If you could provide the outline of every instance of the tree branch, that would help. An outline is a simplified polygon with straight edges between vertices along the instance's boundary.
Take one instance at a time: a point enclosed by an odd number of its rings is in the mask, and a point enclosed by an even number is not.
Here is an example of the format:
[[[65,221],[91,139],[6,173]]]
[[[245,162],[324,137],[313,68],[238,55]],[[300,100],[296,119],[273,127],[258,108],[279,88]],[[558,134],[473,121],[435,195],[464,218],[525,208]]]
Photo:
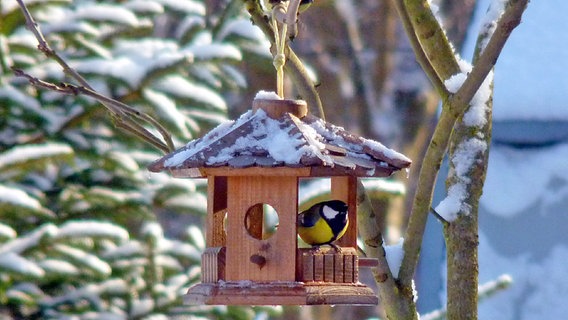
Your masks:
[[[368,257],[376,258],[378,261],[378,266],[372,269],[373,276],[378,285],[380,300],[387,314],[392,315],[397,315],[397,319],[406,319],[416,315],[416,311],[415,306],[400,298],[400,293],[398,287],[389,267],[384,250],[382,233],[377,224],[373,207],[369,198],[361,181],[358,181],[357,188],[357,221],[366,221],[369,223],[358,223],[358,232],[365,245],[365,251]]]
[[[505,274],[498,277],[497,279],[490,281],[478,286],[478,301],[482,302],[481,301],[491,297],[497,293],[502,291],[508,289],[512,283],[512,278],[508,275]],[[447,319],[447,313],[448,313],[446,308],[443,308],[421,315],[421,320],[442,320]]]
[[[438,172],[448,144],[450,140],[450,132],[452,132],[455,119],[449,112],[443,112],[434,131],[433,136],[427,149],[422,165],[419,176],[416,190],[403,246],[404,250],[404,255],[402,264],[399,273],[399,283],[403,286],[410,286],[412,281],[417,264],[424,231],[432,201],[434,188]]]
[[[17,0],[18,3],[23,13],[26,23],[26,28],[33,33],[38,42],[38,50],[42,52],[47,57],[53,59],[62,67],[64,72],[70,76],[78,81],[81,85],[85,87],[90,88],[90,86],[86,80],[66,63],[54,50],[52,50],[40,29],[40,28],[24,3],[23,0]]]
[[[466,79],[463,84],[453,97],[457,105],[462,105],[469,102],[475,94],[489,73],[493,68],[505,44],[513,30],[520,24],[522,15],[527,6],[529,0],[509,0],[505,8],[505,11],[498,21],[496,28],[487,45],[481,52],[471,72]]]
[[[300,59],[291,48],[289,49],[287,56],[287,62],[284,69],[288,71],[288,74],[293,80],[302,99],[305,100],[308,106],[312,106],[312,110],[315,110],[314,115],[324,120],[325,120],[325,114],[321,100],[316,88],[308,73]]]
[[[446,184],[448,189],[458,185],[465,189],[463,203],[457,212],[457,218],[451,223],[444,226],[444,234],[446,239],[447,255],[447,314],[449,318],[477,319],[478,290],[478,207],[486,174],[492,128],[492,100],[489,96],[487,101],[480,101],[484,106],[471,105],[467,109],[483,107],[486,121],[472,126],[464,123],[462,118],[456,123],[450,147],[450,168]],[[509,3],[507,9],[498,21],[496,31],[492,33],[483,30],[479,36],[477,42],[476,54],[474,60],[476,72],[472,72],[467,79],[471,83],[465,83],[454,98],[460,99],[459,94],[472,95],[478,90],[466,90],[475,86],[488,86],[482,90],[491,90],[493,85],[484,83],[485,78],[483,74],[497,58],[505,42],[512,31],[520,22],[520,18],[526,6],[526,1],[518,1],[513,4]],[[471,163],[463,160],[463,156],[457,156],[465,152],[472,158]],[[483,48],[487,37],[491,37],[487,46]],[[462,168],[459,173],[456,169],[458,166]],[[478,147],[473,147],[473,141]]]
[[[403,0],[394,1],[396,9],[398,13],[412,48],[415,54],[416,59],[431,82],[433,86],[443,100],[445,98],[449,95],[447,88],[429,60],[414,30],[410,17]]]
[[[76,96],[81,94],[95,99],[108,108],[112,115],[117,127],[132,133],[140,137],[144,137],[145,141],[151,144],[155,147],[167,153],[172,151],[160,140],[142,126],[134,121],[129,117],[125,117],[125,111],[132,116],[143,120],[160,128],[159,124],[155,120],[144,113],[140,112],[133,108],[119,101],[107,97],[87,88],[64,83],[59,85],[44,81],[30,75],[19,69],[13,68],[13,71],[16,76],[26,78],[30,84],[36,87],[54,91],[63,94],[72,95]],[[161,135],[169,135],[165,130]]]
[[[457,118],[465,112],[473,96],[495,63],[500,50],[493,50],[489,48],[502,48],[514,26],[511,22],[519,21],[525,7],[521,4],[527,0],[515,0],[515,6],[509,6],[501,19],[507,18],[508,23],[498,23],[495,34],[507,34],[507,36],[493,36],[490,41],[485,53],[486,57],[477,61],[473,69],[478,69],[471,80],[469,75],[458,93],[443,100],[443,110],[429,146],[420,172],[419,179],[404,243],[404,258],[399,274],[399,280],[402,287],[410,287],[417,264],[422,240],[438,172],[450,140],[451,133]],[[404,0],[405,7],[410,17],[415,17],[411,22],[412,30],[406,31],[411,35],[416,34],[427,57],[441,79],[446,79],[461,71],[454,53],[439,24],[425,1],[413,0]],[[523,10],[518,9],[519,4]],[[509,31],[504,33],[504,29]]]
[[[420,171],[413,203],[403,246],[404,250],[403,262],[399,271],[399,283],[402,288],[410,288],[417,264],[428,215],[432,200],[437,175],[450,140],[450,136],[457,116],[444,110],[441,115],[426,152]],[[443,93],[442,99],[445,106],[450,101],[443,80],[460,71],[455,55],[439,23],[435,17],[426,1],[412,0],[397,0],[397,8],[401,14],[406,32],[410,39],[420,63],[438,91]]]
[[[285,52],[287,59],[287,61],[284,68],[292,79],[302,99],[306,101],[308,107],[316,112],[313,114],[325,120],[325,116],[322,103],[314,84],[305,68],[300,60],[291,48],[287,45]],[[241,0],[245,5],[245,7],[251,16],[251,20],[253,24],[259,27],[271,42],[272,48],[274,48],[274,33],[268,19],[257,0]]]
[[[136,136],[149,143],[166,153],[173,151],[175,148],[171,136],[161,124],[150,116],[127,105],[118,101],[104,96],[97,93],[82,76],[67,64],[65,60],[58,55],[55,51],[51,49],[43,34],[24,3],[23,0],[17,0],[25,18],[26,22],[26,26],[34,35],[38,42],[38,49],[47,57],[55,60],[62,68],[64,72],[80,83],[81,86],[75,86],[69,85],[59,86],[45,82],[26,74],[20,70],[14,70],[17,76],[24,76],[34,85],[59,92],[69,94],[74,94],[81,93],[93,97],[107,108],[115,118],[117,126],[131,132]],[[134,121],[132,118],[136,118],[155,127],[161,135],[164,141],[160,140],[142,126]],[[73,89],[76,93],[70,93]]]
[[[408,19],[412,27],[410,36],[416,36],[423,51],[431,65],[442,82],[446,79],[460,71],[454,50],[447,37],[440,23],[432,11],[428,1],[418,0],[398,0],[403,2],[405,10],[409,18]]]

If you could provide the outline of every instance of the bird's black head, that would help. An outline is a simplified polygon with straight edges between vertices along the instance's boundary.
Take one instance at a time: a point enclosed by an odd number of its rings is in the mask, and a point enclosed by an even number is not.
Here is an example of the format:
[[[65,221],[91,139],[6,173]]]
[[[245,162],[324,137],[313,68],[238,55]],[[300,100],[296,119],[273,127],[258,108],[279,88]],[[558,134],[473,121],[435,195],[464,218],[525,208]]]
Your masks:
[[[332,200],[321,203],[320,214],[324,220],[325,219],[329,226],[332,230],[334,236],[330,241],[335,241],[338,235],[346,226],[348,222],[348,218],[347,213],[348,208],[347,204],[342,201],[338,200]]]
[[[330,201],[326,201],[324,204],[328,206],[334,210],[341,213],[347,213],[348,207],[346,203],[342,201],[338,200],[332,200]]]
[[[347,222],[347,214],[348,206],[343,201],[337,200],[330,200],[322,203],[320,214],[328,223],[332,228],[335,231],[341,230]]]

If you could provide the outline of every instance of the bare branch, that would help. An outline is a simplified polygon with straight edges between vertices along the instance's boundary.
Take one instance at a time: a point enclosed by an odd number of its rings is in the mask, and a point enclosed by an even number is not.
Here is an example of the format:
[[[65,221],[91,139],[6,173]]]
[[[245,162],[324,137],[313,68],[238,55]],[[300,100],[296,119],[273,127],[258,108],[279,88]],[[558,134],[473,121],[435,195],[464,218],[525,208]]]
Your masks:
[[[323,107],[318,93],[313,82],[309,76],[308,73],[300,60],[291,48],[287,45],[285,52],[287,59],[287,61],[284,68],[293,81],[303,100],[305,100],[311,111],[315,110],[314,114],[320,118],[325,119]],[[245,7],[251,16],[251,19],[254,24],[259,27],[271,42],[273,50],[275,46],[274,39],[274,32],[269,22],[268,16],[265,15],[257,0],[241,0],[245,5]]]
[[[454,49],[450,43],[440,23],[434,14],[430,6],[429,1],[413,0],[398,0],[403,2],[404,10],[408,16],[407,20],[412,29],[406,31],[411,31],[410,37],[417,37],[421,49],[439,78],[442,82],[460,71],[460,70]],[[397,6],[402,5],[398,2]]]
[[[505,274],[500,276],[496,279],[485,283],[478,286],[478,299],[481,303],[481,301],[493,296],[497,293],[502,291],[508,289],[512,283],[512,278],[508,275]],[[442,308],[437,310],[421,315],[421,320],[442,320],[447,319],[447,312],[446,308]]]
[[[358,223],[358,231],[365,245],[365,249],[367,256],[378,259],[378,267],[372,269],[373,276],[379,288],[379,294],[381,302],[388,315],[397,315],[399,319],[406,319],[416,315],[415,306],[408,303],[400,297],[400,293],[387,261],[385,251],[383,245],[383,237],[375,218],[375,213],[370,200],[361,181],[358,181],[357,188],[357,220],[369,222],[367,223]]]
[[[12,68],[13,71],[16,76],[26,78],[33,86],[57,92],[63,94],[72,95],[76,96],[80,94],[94,98],[108,108],[112,115],[117,127],[141,137],[147,142],[151,144],[155,147],[165,152],[171,152],[170,148],[141,125],[132,120],[132,118],[126,116],[125,111],[130,116],[138,118],[154,125],[158,128],[161,128],[155,120],[144,113],[140,112],[133,108],[121,102],[102,95],[91,89],[66,83],[56,84],[45,81],[32,76],[19,69]],[[168,136],[170,134],[165,131],[160,134]]]
[[[42,52],[47,57],[55,60],[62,67],[64,72],[69,75],[76,80],[83,86],[90,88],[90,86],[87,81],[66,63],[49,45],[35,20],[22,0],[17,0],[26,21],[26,28],[31,31],[34,35],[38,42],[38,50]]]
[[[28,79],[30,83],[36,86],[66,94],[72,94],[77,95],[78,93],[93,97],[107,108],[115,118],[117,126],[130,132],[166,153],[173,151],[175,148],[171,136],[161,124],[150,116],[123,103],[97,93],[81,75],[68,65],[66,61],[51,49],[43,34],[40,30],[38,25],[22,0],[16,0],[21,8],[26,21],[26,26],[34,35],[38,42],[38,49],[49,58],[53,59],[62,67],[63,71],[77,81],[82,86],[75,86],[67,84],[60,86],[40,80],[24,73],[22,70],[14,70],[17,76],[22,76]],[[155,127],[161,135],[165,143],[156,137],[142,126],[134,121],[132,118],[138,119]]]
[[[416,59],[431,82],[433,86],[440,96],[443,99],[449,95],[448,91],[442,80],[436,71],[433,65],[428,58],[421,44],[419,39],[414,30],[410,17],[403,0],[395,0],[395,6],[400,17],[402,24],[406,31],[407,36],[415,54]]]
[[[411,288],[412,282],[417,265],[424,232],[431,205],[436,178],[448,145],[453,127],[458,115],[450,112],[445,107],[434,130],[432,138],[428,146],[420,171],[404,242],[404,255],[401,267],[399,271],[399,283],[402,288]],[[442,81],[461,71],[454,52],[440,25],[426,1],[412,0],[397,0],[397,8],[405,24],[406,32],[410,39],[418,59],[433,83],[441,94],[444,106],[448,105],[450,97]]]
[[[302,99],[306,101],[307,105],[312,107],[312,110],[315,110],[314,114],[325,121],[325,114],[321,100],[315,86],[303,64],[295,52],[289,48],[287,55],[288,59],[285,68],[288,72],[288,74],[294,81]]]
[[[456,94],[443,100],[444,110],[441,115],[426,153],[420,173],[419,179],[404,243],[404,249],[405,253],[399,275],[400,284],[404,287],[410,286],[416,268],[429,209],[431,205],[433,191],[440,165],[450,141],[450,136],[457,118],[465,112],[473,96],[493,66],[512,29],[517,26],[513,22],[519,21],[528,0],[511,0],[514,6],[508,6],[499,23],[495,32],[484,53],[485,57],[478,60],[474,66],[475,74],[469,76]],[[438,31],[431,33],[421,33],[422,37],[418,36],[422,46],[429,57],[436,53],[445,52],[454,52],[446,41],[446,48],[439,47],[444,41],[433,39],[441,37]],[[455,56],[448,61],[439,59],[428,59],[443,80],[460,71]],[[425,1],[405,0],[406,7],[412,7],[415,11],[413,15],[420,16],[423,20],[436,21]]]
[[[452,116],[449,112],[442,112],[431,141],[427,149],[420,171],[416,190],[403,246],[404,248],[404,255],[399,274],[399,281],[402,286],[410,287],[417,264],[425,228],[432,201],[433,192],[438,172],[447,147],[456,118]]]
[[[299,13],[299,7],[301,0],[290,0],[290,2],[288,6],[286,22],[288,24],[288,28],[287,37],[291,40],[292,40],[296,37],[297,33],[297,17]]]
[[[473,97],[489,73],[493,68],[505,44],[513,30],[520,24],[522,15],[528,4],[528,0],[510,0],[507,4],[506,9],[497,24],[496,28],[487,45],[478,58],[471,72],[453,98],[458,105],[469,102]]]

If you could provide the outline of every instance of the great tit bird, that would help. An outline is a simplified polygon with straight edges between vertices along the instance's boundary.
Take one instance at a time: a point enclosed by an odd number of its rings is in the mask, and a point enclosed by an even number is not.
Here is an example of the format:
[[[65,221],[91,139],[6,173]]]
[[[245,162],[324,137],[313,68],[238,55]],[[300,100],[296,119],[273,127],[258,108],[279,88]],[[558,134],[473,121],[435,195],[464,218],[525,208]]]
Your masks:
[[[339,200],[332,200],[318,203],[299,214],[297,219],[298,227],[298,234],[303,241],[313,246],[330,245],[337,249],[339,249],[332,243],[342,237],[346,231],[349,223],[347,214],[348,210],[347,204]]]

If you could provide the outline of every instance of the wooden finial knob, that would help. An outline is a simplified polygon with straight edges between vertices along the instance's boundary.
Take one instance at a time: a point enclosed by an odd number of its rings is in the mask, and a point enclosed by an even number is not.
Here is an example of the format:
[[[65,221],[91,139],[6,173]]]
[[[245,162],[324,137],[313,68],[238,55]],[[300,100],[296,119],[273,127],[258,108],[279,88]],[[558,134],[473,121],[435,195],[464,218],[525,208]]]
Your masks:
[[[253,111],[255,112],[259,109],[264,110],[270,118],[277,119],[281,117],[286,113],[290,113],[294,115],[299,118],[302,118],[307,115],[307,106],[306,102],[302,100],[270,99],[258,99],[258,98],[253,101]]]

